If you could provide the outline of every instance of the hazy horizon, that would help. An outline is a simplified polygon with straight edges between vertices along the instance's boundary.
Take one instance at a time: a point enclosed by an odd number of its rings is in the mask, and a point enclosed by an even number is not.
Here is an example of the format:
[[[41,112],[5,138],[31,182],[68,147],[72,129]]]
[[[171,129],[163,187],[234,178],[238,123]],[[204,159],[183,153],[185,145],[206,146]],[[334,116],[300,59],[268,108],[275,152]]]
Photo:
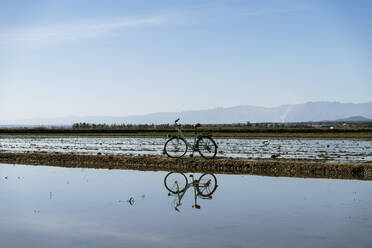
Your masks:
[[[19,120],[35,118],[55,118],[69,116],[124,116],[141,115],[158,112],[173,112],[245,105],[272,107],[288,104],[299,104],[311,101],[334,101],[346,103],[372,102],[372,55],[372,18],[369,11],[372,5],[369,1],[293,1],[289,0],[269,1],[134,1],[53,1],[3,1],[0,16],[0,120]]]
[[[195,123],[199,122],[205,124],[243,123],[250,122],[256,123],[259,122],[297,122],[320,121],[332,121],[354,117],[360,117],[372,119],[372,102],[360,103],[351,103],[329,102],[321,101],[323,102],[308,102],[301,104],[296,104],[282,105],[271,108],[267,107],[248,105],[243,105],[228,107],[220,107],[207,109],[189,110],[174,112],[157,112],[141,115],[115,116],[104,115],[80,116],[67,116],[44,118],[36,118],[12,120],[0,120],[0,125],[6,126],[13,125],[69,125],[80,122],[103,124],[103,123],[110,124],[157,124],[172,123],[176,118],[181,118],[182,123]]]
[[[178,111],[158,111],[141,114],[125,115],[68,115],[58,116],[42,117],[44,116],[35,117],[24,119],[2,120],[3,122],[10,121],[26,120],[41,119],[58,119],[58,118],[89,117],[105,116],[110,117],[123,117],[142,116],[154,114],[165,113],[177,113],[193,111],[202,111],[209,110],[222,109],[226,109],[238,107],[249,106],[263,108],[271,109],[272,108],[277,108],[289,105],[299,105],[313,103],[329,103],[350,104],[361,104],[372,103],[372,99],[371,101],[363,102],[353,102],[323,101],[312,101],[300,103],[290,104],[283,104],[275,106],[266,106],[250,105],[246,105],[224,106],[218,106],[209,108],[201,109],[186,109]]]

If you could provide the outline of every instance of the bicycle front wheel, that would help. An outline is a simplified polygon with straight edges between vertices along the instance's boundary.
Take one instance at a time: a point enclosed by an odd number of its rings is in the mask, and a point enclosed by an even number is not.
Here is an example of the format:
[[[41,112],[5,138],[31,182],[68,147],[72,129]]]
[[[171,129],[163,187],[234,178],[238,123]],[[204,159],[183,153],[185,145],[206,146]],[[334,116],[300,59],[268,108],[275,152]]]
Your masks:
[[[177,137],[172,137],[165,143],[164,150],[168,157],[175,158],[179,158],[185,155],[187,151],[187,146],[185,140],[181,138]]]
[[[181,173],[172,172],[167,174],[164,180],[164,183],[167,190],[175,194],[179,193],[184,191],[188,183],[187,177],[182,173]]]
[[[217,145],[213,139],[209,137],[205,136],[201,136],[197,141],[197,147],[198,151],[202,157],[208,159],[212,159],[216,156],[217,150]]]
[[[213,194],[215,191],[217,187],[217,182],[216,177],[212,174],[203,174],[199,179],[198,183],[197,188],[198,193],[202,196],[207,197]]]

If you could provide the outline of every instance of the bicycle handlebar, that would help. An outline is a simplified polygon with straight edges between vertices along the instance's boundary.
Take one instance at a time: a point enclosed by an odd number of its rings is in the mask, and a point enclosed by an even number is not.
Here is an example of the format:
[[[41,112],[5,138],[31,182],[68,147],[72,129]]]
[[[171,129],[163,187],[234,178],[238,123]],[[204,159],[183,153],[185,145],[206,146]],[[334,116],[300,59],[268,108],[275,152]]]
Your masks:
[[[179,129],[181,126],[181,125],[177,123],[180,119],[179,117],[176,121],[175,119],[175,127],[176,125]]]

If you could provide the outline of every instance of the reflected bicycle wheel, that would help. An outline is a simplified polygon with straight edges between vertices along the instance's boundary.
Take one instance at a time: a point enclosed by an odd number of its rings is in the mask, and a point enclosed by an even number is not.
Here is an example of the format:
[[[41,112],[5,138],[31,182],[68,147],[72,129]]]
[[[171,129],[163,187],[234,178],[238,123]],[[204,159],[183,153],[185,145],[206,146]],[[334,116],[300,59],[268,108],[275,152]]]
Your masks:
[[[182,173],[170,172],[172,173],[168,173],[164,179],[164,183],[167,190],[175,194],[182,192],[185,190],[188,183],[187,177]]]
[[[187,150],[187,146],[185,141],[184,140],[184,139],[177,137],[172,137],[165,143],[164,150],[168,157],[175,158],[179,158],[186,154]]]
[[[202,196],[207,197],[213,194],[215,191],[217,187],[217,181],[216,177],[212,174],[203,174],[199,179],[198,183],[197,188],[198,193]]]

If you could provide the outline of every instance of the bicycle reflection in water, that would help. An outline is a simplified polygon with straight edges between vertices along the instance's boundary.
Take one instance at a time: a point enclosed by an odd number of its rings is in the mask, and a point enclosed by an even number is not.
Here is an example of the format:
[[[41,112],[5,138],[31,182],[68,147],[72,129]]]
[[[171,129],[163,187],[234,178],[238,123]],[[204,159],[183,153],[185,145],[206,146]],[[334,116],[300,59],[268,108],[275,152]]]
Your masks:
[[[168,195],[172,197],[172,195],[176,197],[173,203],[176,211],[180,212],[178,207],[182,205],[181,201],[185,194],[187,190],[192,186],[194,190],[194,204],[192,207],[196,209],[200,209],[200,205],[197,204],[197,198],[208,199],[212,199],[212,194],[216,191],[217,187],[217,181],[216,177],[212,174],[204,174],[200,176],[199,180],[195,180],[193,175],[189,175],[193,182],[189,183],[188,184],[188,180],[185,174],[181,173],[171,172],[166,175],[164,179],[165,188],[169,191]]]

